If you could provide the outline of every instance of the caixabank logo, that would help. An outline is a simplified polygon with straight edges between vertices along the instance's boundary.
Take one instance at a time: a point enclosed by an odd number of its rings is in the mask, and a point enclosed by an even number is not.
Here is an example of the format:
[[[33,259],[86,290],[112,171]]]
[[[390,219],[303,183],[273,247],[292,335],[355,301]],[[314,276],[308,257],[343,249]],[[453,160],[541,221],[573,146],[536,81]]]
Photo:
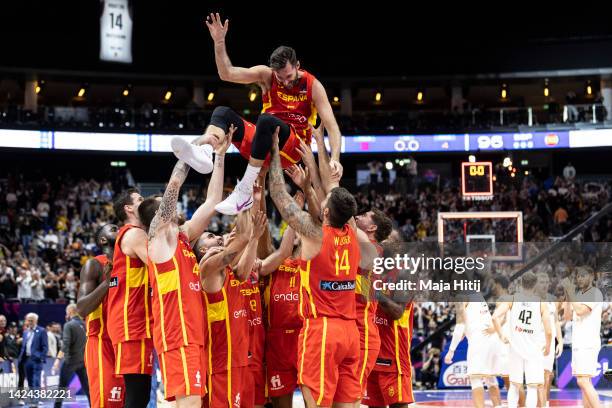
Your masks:
[[[324,281],[326,280],[320,282],[320,289],[326,291],[346,291],[355,290],[356,285],[354,280],[346,281]]]

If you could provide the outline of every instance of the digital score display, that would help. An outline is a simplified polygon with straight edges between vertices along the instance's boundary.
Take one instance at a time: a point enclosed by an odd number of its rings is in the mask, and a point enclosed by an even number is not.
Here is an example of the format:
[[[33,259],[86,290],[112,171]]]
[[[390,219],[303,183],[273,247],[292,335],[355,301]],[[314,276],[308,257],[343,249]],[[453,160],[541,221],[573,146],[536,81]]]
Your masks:
[[[463,162],[461,165],[461,175],[462,197],[467,200],[485,200],[493,198],[493,169],[492,162]]]

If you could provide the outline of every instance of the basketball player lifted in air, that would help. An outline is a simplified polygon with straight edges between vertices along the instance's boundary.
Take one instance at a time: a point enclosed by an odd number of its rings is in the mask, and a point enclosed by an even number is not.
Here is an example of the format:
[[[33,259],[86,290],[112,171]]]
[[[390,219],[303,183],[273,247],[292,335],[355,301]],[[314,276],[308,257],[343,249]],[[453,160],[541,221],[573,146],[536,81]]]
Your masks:
[[[294,49],[281,45],[270,55],[269,66],[259,65],[247,68],[233,66],[227,53],[225,40],[230,20],[221,21],[220,15],[211,13],[206,22],[214,43],[216,65],[221,79],[230,82],[242,84],[256,84],[262,89],[263,108],[256,124],[249,123],[228,107],[219,106],[214,111],[205,134],[191,144],[180,138],[172,139],[172,147],[175,155],[196,170],[203,173],[210,172],[212,168],[212,153],[214,146],[222,140],[232,124],[237,128],[232,141],[249,163],[243,177],[229,197],[215,207],[222,214],[233,215],[252,207],[253,186],[263,166],[268,166],[273,132],[279,126],[279,152],[283,169],[301,160],[297,148],[302,140],[310,146],[312,130],[318,114],[328,132],[331,149],[330,167],[335,174],[342,176],[342,167],[339,162],[341,143],[341,135],[324,87],[313,75],[301,68]]]

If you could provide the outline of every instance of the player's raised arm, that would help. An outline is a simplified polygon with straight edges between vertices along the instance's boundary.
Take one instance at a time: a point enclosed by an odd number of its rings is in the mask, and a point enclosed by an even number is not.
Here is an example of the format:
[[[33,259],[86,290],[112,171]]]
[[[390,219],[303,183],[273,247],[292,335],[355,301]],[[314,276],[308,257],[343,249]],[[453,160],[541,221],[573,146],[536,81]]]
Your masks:
[[[325,89],[320,81],[316,80],[313,84],[312,95],[314,104],[321,119],[322,125],[328,132],[331,150],[331,156],[330,165],[333,171],[342,175],[342,167],[340,164],[339,159],[341,147],[341,133],[330,104]]]
[[[323,234],[321,227],[312,218],[308,213],[302,210],[286,190],[285,181],[280,161],[279,151],[278,126],[273,136],[273,140],[271,154],[271,160],[269,176],[270,190],[271,197],[284,220],[302,237],[307,240],[321,241]]]
[[[205,22],[208,28],[214,43],[215,57],[218,72],[220,79],[225,81],[242,84],[259,83],[266,83],[266,78],[272,75],[270,67],[262,65],[254,66],[250,68],[238,67],[233,66],[227,53],[225,41],[226,36],[229,26],[229,18],[222,22],[219,13],[211,13],[207,18]]]

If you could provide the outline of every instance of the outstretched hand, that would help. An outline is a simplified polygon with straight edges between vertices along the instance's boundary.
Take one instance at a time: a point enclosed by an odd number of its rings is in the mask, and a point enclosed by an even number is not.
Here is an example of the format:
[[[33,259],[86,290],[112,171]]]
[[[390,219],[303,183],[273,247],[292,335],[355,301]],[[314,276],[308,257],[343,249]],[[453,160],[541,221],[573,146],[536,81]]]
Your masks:
[[[252,222],[253,226],[251,234],[251,240],[258,240],[262,236],[264,231],[266,230],[266,226],[267,220],[266,214],[261,211],[257,211],[257,213],[252,216]]]
[[[224,23],[221,22],[221,18],[219,13],[210,13],[205,22],[209,30],[210,34],[212,38],[215,43],[224,40],[228,30],[229,26],[229,19],[226,19]]]

